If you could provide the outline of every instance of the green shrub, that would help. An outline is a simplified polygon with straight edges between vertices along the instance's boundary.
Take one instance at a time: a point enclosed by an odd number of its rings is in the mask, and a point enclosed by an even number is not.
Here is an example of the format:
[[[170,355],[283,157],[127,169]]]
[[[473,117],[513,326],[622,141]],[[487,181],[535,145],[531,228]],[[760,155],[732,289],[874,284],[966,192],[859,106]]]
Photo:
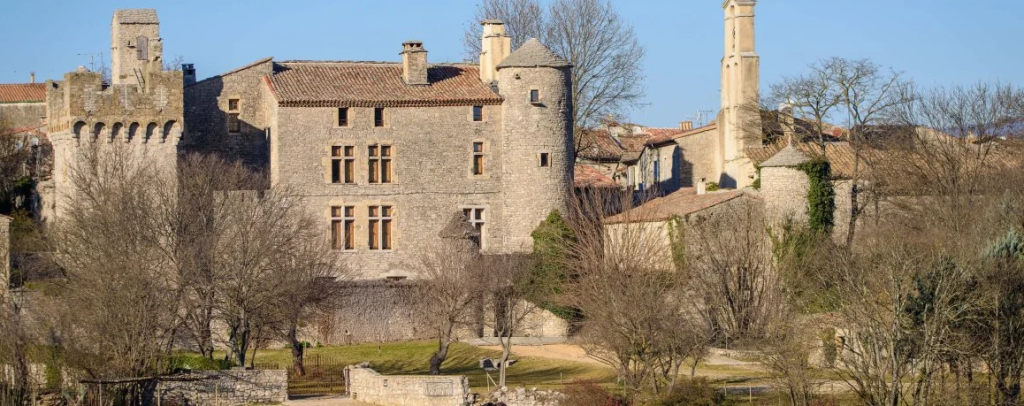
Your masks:
[[[611,393],[592,381],[575,381],[565,386],[562,392],[565,396],[562,403],[563,406],[625,406],[630,405],[628,401],[622,397]]]
[[[60,366],[55,362],[49,362],[45,364],[44,374],[45,380],[45,386],[47,390],[59,390],[63,387],[62,382],[63,379]]]
[[[835,199],[835,192],[831,180],[832,174],[829,161],[818,159],[799,164],[796,168],[808,174],[809,180],[809,187],[807,196],[808,202],[808,223],[811,230],[825,234],[830,234],[834,223]]]
[[[709,192],[716,191],[720,189],[720,185],[716,182],[707,182],[705,185],[706,189],[705,190]]]
[[[676,406],[680,405],[701,406],[716,406],[725,404],[725,394],[712,386],[703,378],[695,379],[679,379],[671,391],[663,395],[651,404],[653,406]]]
[[[176,372],[184,370],[226,370],[235,365],[229,360],[219,359],[211,359],[197,355],[178,355],[168,358],[168,370],[172,372]]]

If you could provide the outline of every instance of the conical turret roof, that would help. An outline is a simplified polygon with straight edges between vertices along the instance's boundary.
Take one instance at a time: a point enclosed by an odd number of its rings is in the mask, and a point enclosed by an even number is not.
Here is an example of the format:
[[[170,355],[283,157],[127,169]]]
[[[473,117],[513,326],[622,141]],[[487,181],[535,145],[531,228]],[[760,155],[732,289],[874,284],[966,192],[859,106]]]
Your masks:
[[[542,67],[563,68],[570,67],[573,65],[560,57],[535,38],[531,38],[497,65],[498,69],[509,67]]]
[[[760,164],[760,167],[794,167],[802,163],[809,161],[809,157],[797,149],[791,144],[789,144],[774,155]]]

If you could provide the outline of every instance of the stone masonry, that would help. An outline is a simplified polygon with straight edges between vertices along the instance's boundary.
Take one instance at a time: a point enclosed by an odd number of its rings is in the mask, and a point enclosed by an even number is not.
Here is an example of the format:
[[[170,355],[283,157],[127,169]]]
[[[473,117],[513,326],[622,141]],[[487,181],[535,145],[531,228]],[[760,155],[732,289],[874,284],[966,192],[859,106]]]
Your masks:
[[[280,403],[287,400],[287,370],[255,370],[233,369],[226,371],[195,371],[189,374],[162,378],[154,395],[160,397],[160,402],[155,404],[201,405],[244,405],[274,403]]]
[[[382,375],[368,368],[352,366],[346,368],[346,378],[347,386],[351,399],[362,402],[384,406],[461,406],[471,404],[474,398],[469,389],[468,379],[464,376],[425,376],[403,375]]]
[[[10,257],[10,230],[11,218],[6,216],[0,215],[0,306],[4,306],[8,298],[10,283],[11,260]]]

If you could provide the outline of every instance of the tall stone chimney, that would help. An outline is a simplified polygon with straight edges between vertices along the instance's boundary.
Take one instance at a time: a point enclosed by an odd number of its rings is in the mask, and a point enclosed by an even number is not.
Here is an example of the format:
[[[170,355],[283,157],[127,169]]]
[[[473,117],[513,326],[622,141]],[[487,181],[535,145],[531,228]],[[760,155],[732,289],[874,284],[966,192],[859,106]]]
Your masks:
[[[681,121],[680,124],[680,130],[685,131],[687,131],[692,130],[693,126],[693,122],[691,121]]]
[[[503,21],[492,19],[481,21],[483,28],[480,59],[480,79],[485,83],[490,83],[498,80],[497,69],[497,65],[511,54],[511,38],[507,36]]]
[[[186,86],[196,83],[196,72],[194,64],[188,63],[183,63],[181,66],[183,74],[183,85]]]
[[[427,52],[423,47],[422,41],[411,40],[403,43],[403,52],[401,53],[403,62],[403,78],[406,85],[429,85],[428,76]]]
[[[35,83],[35,72],[30,72],[30,83],[33,84]]]

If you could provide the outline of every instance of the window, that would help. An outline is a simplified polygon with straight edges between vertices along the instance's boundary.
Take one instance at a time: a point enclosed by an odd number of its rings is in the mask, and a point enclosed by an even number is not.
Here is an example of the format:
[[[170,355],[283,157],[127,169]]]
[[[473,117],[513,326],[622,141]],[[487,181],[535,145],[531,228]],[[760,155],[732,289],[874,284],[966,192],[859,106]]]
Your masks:
[[[349,184],[355,183],[354,171],[355,159],[354,146],[331,146],[331,183],[340,184],[340,183]]]
[[[539,92],[540,91],[536,89],[532,89],[531,91],[530,89],[530,102],[535,104],[540,102]]]
[[[473,228],[477,230],[479,234],[479,239],[474,241],[478,244],[483,240],[485,223],[484,218],[484,208],[463,208],[463,213],[467,220]]]
[[[392,147],[388,145],[372,145],[368,147],[369,162],[368,173],[368,183],[392,183]]]
[[[384,108],[379,107],[374,109],[374,127],[385,127],[385,113]]]
[[[228,131],[230,133],[236,133],[240,132],[241,128],[241,124],[239,116],[240,112],[240,99],[228,99],[228,115],[227,119]]]
[[[473,175],[484,175],[484,163],[485,159],[484,155],[485,151],[485,147],[483,142],[473,142],[473,150],[472,167],[472,171]]]
[[[483,121],[483,106],[473,106],[473,121],[475,122],[479,122]]]
[[[369,217],[369,250],[392,250],[392,234],[393,210],[392,206],[370,206],[368,211]]]
[[[349,125],[348,120],[348,108],[339,108],[338,111],[338,126],[341,127],[346,127]]]
[[[658,161],[654,161],[653,164],[653,168],[654,182],[660,182],[660,162]]]
[[[550,165],[549,154],[547,153],[541,153],[539,159],[540,157],[540,166],[543,167],[549,167]]]
[[[336,250],[354,250],[354,239],[355,229],[354,206],[333,206],[331,209],[331,236],[332,248]]]

